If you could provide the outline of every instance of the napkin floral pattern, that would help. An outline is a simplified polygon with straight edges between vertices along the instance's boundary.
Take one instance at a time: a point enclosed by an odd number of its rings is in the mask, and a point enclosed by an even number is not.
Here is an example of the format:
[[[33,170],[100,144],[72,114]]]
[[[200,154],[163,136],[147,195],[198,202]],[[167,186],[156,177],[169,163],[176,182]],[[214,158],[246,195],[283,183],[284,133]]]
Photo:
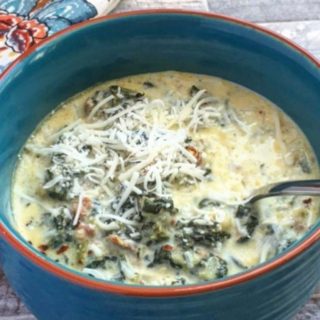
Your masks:
[[[0,0],[0,72],[2,71],[20,55],[34,45],[56,32],[75,24],[109,12],[118,4],[119,0],[24,0]]]

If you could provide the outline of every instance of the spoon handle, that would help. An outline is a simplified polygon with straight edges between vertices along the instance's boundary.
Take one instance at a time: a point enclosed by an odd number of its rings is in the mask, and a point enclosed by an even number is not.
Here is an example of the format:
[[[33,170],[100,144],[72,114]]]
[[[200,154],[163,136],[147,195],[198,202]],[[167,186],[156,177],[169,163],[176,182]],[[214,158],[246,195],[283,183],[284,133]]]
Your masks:
[[[320,195],[320,180],[301,180],[299,181],[290,181],[277,184],[272,187],[269,191],[269,193],[276,193],[286,195],[307,195],[305,196],[312,195]]]
[[[289,195],[312,196],[320,196],[320,180],[300,180],[296,181],[290,181],[273,184],[259,189],[256,193],[250,200],[251,203],[261,199],[271,197],[285,195]]]

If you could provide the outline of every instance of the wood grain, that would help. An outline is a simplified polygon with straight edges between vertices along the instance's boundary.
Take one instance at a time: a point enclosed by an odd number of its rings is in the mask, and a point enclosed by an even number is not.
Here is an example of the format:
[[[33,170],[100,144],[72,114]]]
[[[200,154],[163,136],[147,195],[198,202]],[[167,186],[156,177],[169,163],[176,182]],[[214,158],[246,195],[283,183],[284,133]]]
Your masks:
[[[301,21],[281,22],[261,23],[261,25],[279,33],[288,38],[292,40],[301,46],[306,49],[316,57],[320,59],[320,20],[316,20],[314,21]]]
[[[207,0],[151,0],[123,0],[115,11],[126,11],[139,9],[156,8],[182,8],[200,10],[208,10],[208,5]]]
[[[221,13],[241,18],[259,22],[279,21],[312,20],[316,20],[320,19],[320,0],[208,0],[210,10]]]

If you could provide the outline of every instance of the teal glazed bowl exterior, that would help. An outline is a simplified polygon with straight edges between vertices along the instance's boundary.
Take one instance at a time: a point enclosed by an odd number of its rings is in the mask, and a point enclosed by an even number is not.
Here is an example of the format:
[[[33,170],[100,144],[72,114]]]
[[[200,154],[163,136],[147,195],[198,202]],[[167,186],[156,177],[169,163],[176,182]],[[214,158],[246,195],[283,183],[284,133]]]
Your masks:
[[[320,223],[315,226],[298,242],[280,256],[247,272],[220,280],[192,286],[164,287],[132,286],[96,280],[58,265],[32,248],[15,230],[10,203],[10,188],[13,171],[19,150],[41,119],[60,103],[76,93],[98,82],[129,75],[155,71],[176,70],[217,76],[236,82],[261,94],[280,106],[302,129],[310,141],[318,157],[320,156],[320,80],[319,63],[295,44],[267,30],[246,22],[214,14],[171,10],[127,13],[90,21],[71,28],[54,36],[23,56],[3,74],[0,83],[1,126],[0,131],[0,260],[7,278],[18,295],[39,320],[89,320],[93,319],[128,320],[200,319],[221,320],[289,320],[306,301],[320,278]]]

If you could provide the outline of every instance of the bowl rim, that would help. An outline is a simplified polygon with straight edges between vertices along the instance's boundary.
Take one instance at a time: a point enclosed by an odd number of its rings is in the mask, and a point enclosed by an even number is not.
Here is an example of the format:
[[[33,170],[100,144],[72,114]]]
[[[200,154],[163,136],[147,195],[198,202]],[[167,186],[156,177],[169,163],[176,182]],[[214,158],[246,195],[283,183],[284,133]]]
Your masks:
[[[11,230],[7,227],[0,217],[0,236],[9,244],[27,259],[31,260],[35,265],[44,269],[51,274],[77,285],[104,292],[137,297],[173,297],[186,296],[215,291],[239,285],[267,274],[292,260],[320,240],[320,228],[318,227],[307,237],[290,250],[279,257],[247,271],[221,280],[192,285],[163,287],[137,286],[122,284],[86,277],[85,275],[55,264],[26,245],[22,240],[15,236]],[[54,34],[45,39],[38,44],[33,46],[16,59],[10,66],[6,68],[0,76],[0,84],[17,65],[39,48],[62,36],[94,24],[123,17],[151,15],[188,15],[220,20],[233,23],[243,27],[248,27],[274,39],[289,47],[312,63],[316,68],[320,68],[320,62],[309,52],[292,41],[283,36],[264,27],[248,21],[216,13],[196,10],[178,9],[149,9],[145,10],[137,10],[111,14],[106,16],[96,18],[76,24]]]

